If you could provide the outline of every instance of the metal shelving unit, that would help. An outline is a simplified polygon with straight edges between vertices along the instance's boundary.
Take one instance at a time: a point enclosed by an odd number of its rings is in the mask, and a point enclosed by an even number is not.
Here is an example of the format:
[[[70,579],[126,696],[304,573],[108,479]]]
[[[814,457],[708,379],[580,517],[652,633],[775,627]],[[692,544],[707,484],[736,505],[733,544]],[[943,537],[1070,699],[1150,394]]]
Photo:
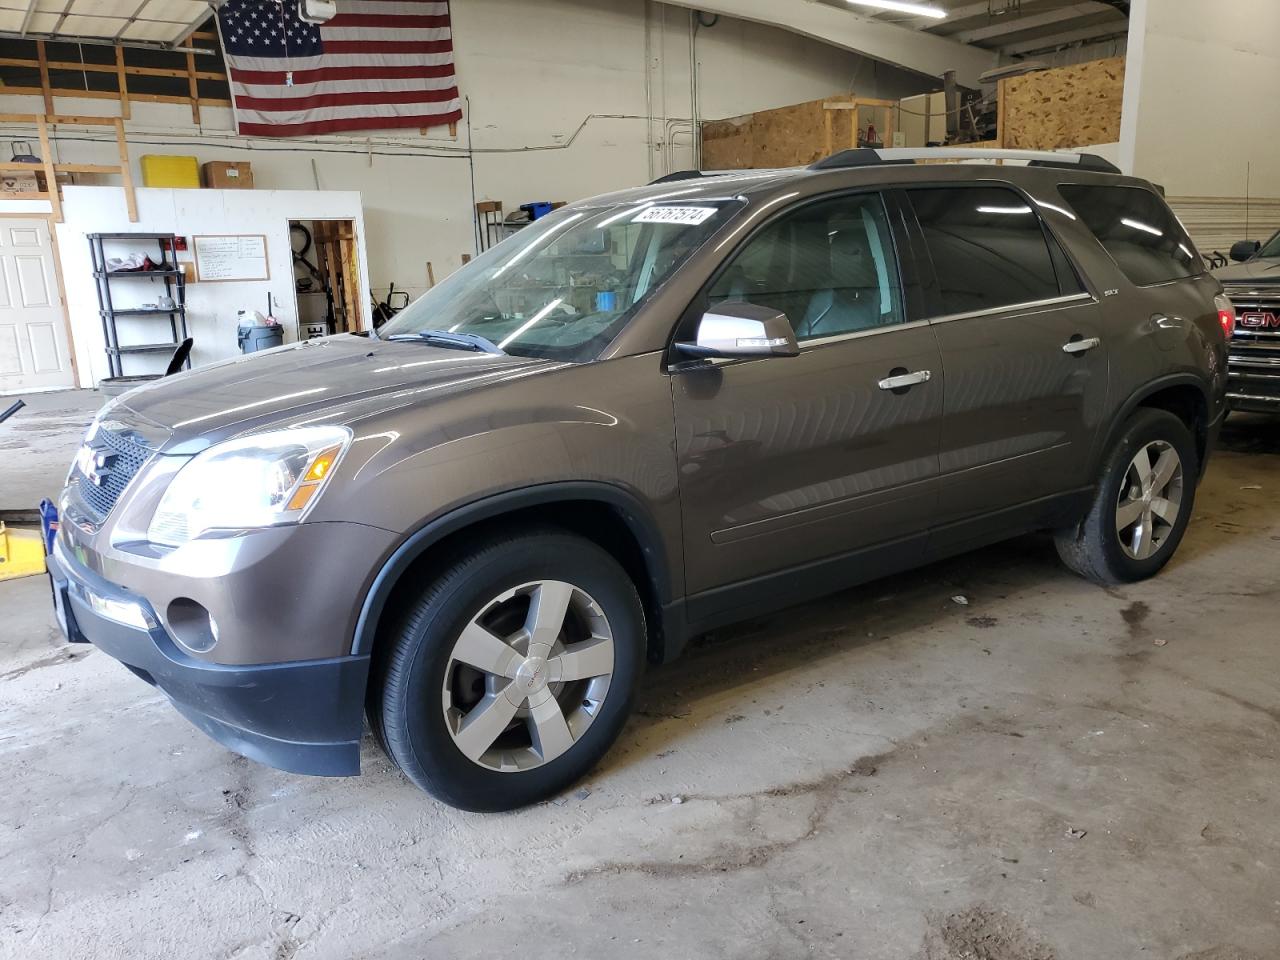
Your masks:
[[[123,357],[130,354],[161,352],[173,353],[188,335],[185,305],[185,273],[176,266],[150,270],[112,271],[107,268],[104,242],[158,244],[160,254],[159,264],[176,264],[175,235],[142,233],[98,233],[88,235],[110,373],[113,378],[123,376]],[[166,296],[174,302],[174,308],[115,307],[112,291],[112,283],[142,279],[163,280]],[[119,341],[116,319],[122,317],[167,317],[171,337],[169,341],[121,345]],[[190,368],[189,357],[185,365]]]

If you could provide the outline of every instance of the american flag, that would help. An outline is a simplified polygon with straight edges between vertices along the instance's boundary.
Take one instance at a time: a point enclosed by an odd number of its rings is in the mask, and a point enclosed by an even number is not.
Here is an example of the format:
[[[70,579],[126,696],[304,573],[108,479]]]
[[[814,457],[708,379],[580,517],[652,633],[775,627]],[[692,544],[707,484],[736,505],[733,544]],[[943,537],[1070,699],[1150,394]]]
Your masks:
[[[415,0],[337,0],[337,16],[321,25],[301,21],[296,0],[227,0],[218,10],[218,21],[232,89],[238,132],[243,135],[285,137],[346,131],[430,126],[456,122],[462,116],[456,80],[448,3]]]

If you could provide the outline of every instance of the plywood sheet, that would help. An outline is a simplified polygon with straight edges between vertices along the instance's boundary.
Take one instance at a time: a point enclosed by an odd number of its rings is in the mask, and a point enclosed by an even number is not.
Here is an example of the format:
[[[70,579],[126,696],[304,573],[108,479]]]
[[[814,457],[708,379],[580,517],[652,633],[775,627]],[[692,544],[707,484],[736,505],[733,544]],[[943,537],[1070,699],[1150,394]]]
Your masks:
[[[1004,147],[1023,149],[1054,149],[1115,142],[1119,140],[1125,68],[1124,57],[1115,57],[1031,73],[1003,81],[1003,127],[1001,133]]]
[[[724,120],[705,123],[702,128],[702,153],[704,170],[784,167],[807,165],[827,155],[832,150],[845,149],[852,145],[852,111],[842,110],[824,111],[822,104],[836,100],[848,100],[847,95],[836,94],[829,97]],[[831,150],[827,149],[824,113],[831,114]]]

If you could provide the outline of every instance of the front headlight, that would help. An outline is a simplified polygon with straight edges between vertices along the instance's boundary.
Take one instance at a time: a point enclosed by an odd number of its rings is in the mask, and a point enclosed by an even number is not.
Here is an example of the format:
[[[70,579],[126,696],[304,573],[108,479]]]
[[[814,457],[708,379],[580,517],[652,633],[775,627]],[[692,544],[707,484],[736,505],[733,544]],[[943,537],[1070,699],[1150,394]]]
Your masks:
[[[164,494],[149,527],[148,538],[155,543],[177,546],[211,529],[238,529],[270,526],[300,520],[317,498],[351,439],[350,430],[335,426],[318,426],[256,434],[217,444],[195,456],[175,476]]]

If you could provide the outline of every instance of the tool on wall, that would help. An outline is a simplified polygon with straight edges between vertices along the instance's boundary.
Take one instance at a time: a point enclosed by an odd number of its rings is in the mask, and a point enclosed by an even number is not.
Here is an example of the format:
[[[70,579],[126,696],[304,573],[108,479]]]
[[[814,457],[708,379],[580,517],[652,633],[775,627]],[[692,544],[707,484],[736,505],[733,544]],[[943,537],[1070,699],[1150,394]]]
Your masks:
[[[38,165],[43,163],[42,159],[34,154],[29,144],[24,141],[11,141],[11,162]]]

